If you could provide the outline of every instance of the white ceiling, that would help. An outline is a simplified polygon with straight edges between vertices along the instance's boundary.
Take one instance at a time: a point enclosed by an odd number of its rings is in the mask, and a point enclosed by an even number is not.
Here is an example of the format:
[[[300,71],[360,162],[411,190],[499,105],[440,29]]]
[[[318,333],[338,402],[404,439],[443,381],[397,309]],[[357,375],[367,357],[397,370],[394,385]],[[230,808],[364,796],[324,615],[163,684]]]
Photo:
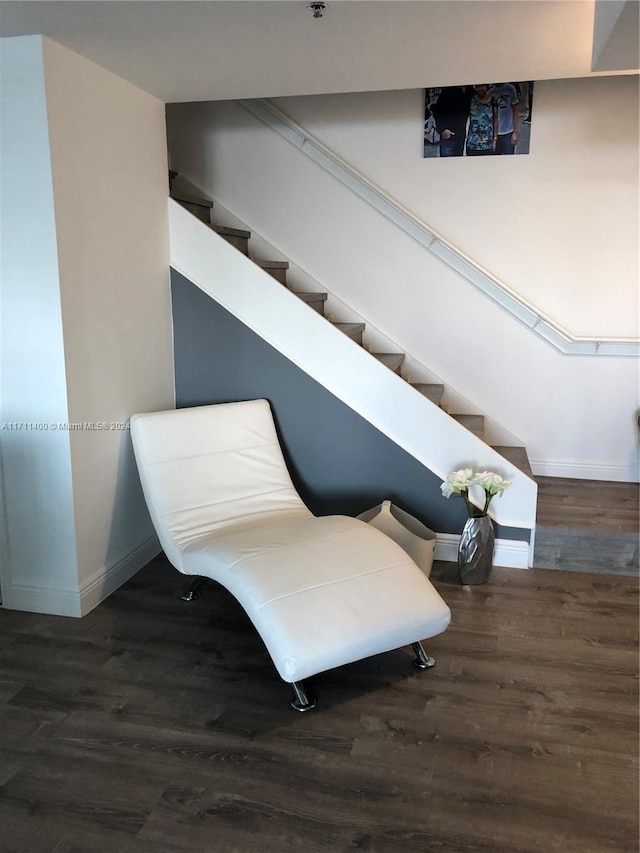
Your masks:
[[[44,34],[167,102],[400,89],[502,79],[542,79],[588,76],[591,72],[594,18],[594,0],[330,0],[323,18],[314,20],[305,0],[167,1],[103,2],[99,0],[0,2],[0,36]]]

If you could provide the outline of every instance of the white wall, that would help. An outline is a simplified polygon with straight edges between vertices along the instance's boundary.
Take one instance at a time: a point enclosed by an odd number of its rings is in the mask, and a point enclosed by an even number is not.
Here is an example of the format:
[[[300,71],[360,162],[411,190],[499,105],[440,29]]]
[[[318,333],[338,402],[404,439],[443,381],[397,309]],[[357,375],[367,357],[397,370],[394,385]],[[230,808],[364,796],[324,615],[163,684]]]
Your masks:
[[[0,550],[4,558],[1,579],[4,606],[71,614],[79,612],[78,578],[69,434],[36,427],[68,420],[53,194],[47,121],[42,44],[40,37],[25,37],[0,41],[1,121],[1,185],[0,370],[0,443],[5,505],[5,542]],[[15,430],[8,428],[12,421],[32,425]]]
[[[605,479],[636,479],[638,458],[635,414],[638,404],[638,362],[630,358],[563,356],[524,329],[285,142],[234,104],[173,105],[168,112],[172,166],[233,212],[394,341],[525,443],[537,473]],[[423,161],[420,146],[422,92],[334,96],[280,101],[278,105],[381,187],[535,305],[578,335],[623,337],[637,334],[637,129],[625,118],[636,110],[633,80],[619,78],[539,83],[534,112],[532,155],[484,160],[475,173],[476,160]],[[620,132],[598,130],[603,96],[620,109]]]
[[[163,103],[103,69],[52,41],[44,40],[44,51],[54,191],[70,422],[124,422],[134,413],[174,406],[168,246],[166,133]],[[131,570],[131,555],[141,549],[142,563],[155,537],[141,491],[127,430],[92,431],[84,430],[70,433],[75,504],[79,577],[85,608],[101,593],[111,574],[118,581]]]
[[[459,248],[575,336],[638,337],[638,159],[639,83],[637,75],[542,82],[536,84],[530,155],[507,158],[421,159],[420,122],[423,90],[281,99],[273,102],[309,131]]]
[[[124,422],[135,412],[173,407],[174,401],[169,275],[166,148],[163,103],[46,38],[28,37],[2,41],[2,420],[41,423]],[[159,550],[142,496],[127,430],[0,431],[11,572],[3,572],[3,606],[69,615],[85,613],[145,563]]]

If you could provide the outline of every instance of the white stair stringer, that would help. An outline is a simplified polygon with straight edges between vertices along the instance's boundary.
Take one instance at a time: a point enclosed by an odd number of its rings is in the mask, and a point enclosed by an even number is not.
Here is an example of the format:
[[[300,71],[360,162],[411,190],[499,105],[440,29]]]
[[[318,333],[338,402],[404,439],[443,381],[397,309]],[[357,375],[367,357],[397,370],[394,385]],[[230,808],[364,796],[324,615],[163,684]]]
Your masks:
[[[535,530],[537,487],[535,482],[372,356],[251,261],[173,200],[169,199],[170,248],[172,266],[306,373],[443,480],[453,470],[462,467],[496,470],[513,484],[499,500],[493,502],[491,516],[497,523],[509,527]]]
[[[493,446],[523,446],[523,441],[485,413],[481,407],[462,395],[440,376],[417,360],[398,343],[373,324],[368,318],[361,315],[312,276],[277,246],[265,239],[251,224],[240,219],[221,203],[214,198],[215,219],[217,224],[251,231],[250,256],[264,258],[285,258],[289,263],[287,274],[287,288],[293,292],[322,291],[328,295],[323,315],[331,322],[344,322],[365,323],[363,346],[370,352],[396,352],[405,354],[401,375],[409,384],[432,383],[444,385],[444,395],[440,407],[448,413],[473,413],[482,415],[484,419],[484,443]],[[202,190],[179,176],[191,194],[202,196]]]

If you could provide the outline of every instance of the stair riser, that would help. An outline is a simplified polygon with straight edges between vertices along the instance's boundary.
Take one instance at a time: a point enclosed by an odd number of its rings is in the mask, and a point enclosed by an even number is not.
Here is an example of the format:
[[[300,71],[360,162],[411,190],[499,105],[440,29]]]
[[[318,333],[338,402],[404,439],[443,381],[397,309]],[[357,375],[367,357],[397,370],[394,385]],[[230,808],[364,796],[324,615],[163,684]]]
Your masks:
[[[432,401],[435,405],[440,406],[442,402],[443,392],[439,391],[437,392],[430,392],[425,394],[426,397]]]
[[[180,201],[179,203],[186,209],[202,221],[210,225],[211,209],[203,206],[187,202]]]
[[[248,238],[241,237],[230,235],[221,235],[226,241],[243,254],[248,256]]]
[[[440,384],[411,383],[420,393],[436,405],[441,406],[444,390],[444,385]]]
[[[404,360],[404,355],[382,354],[372,353],[384,365],[393,372],[402,377],[402,368]]]
[[[461,425],[480,438],[483,438],[484,434],[484,416],[479,415],[452,414],[453,419],[457,420]]]
[[[524,447],[514,447],[493,445],[493,449],[508,460],[517,468],[533,479],[533,476],[528,457]]]
[[[286,286],[286,269],[274,268],[264,268],[264,270],[282,284]]]
[[[389,369],[394,373],[401,377],[402,373],[402,366],[401,364],[396,367],[388,366],[390,365],[386,365],[388,370]]]
[[[465,427],[470,432],[479,438],[482,439],[484,438],[484,430],[482,429],[473,428]]]
[[[311,308],[324,317],[324,311],[325,301],[318,301],[316,302],[307,302],[306,304]]]

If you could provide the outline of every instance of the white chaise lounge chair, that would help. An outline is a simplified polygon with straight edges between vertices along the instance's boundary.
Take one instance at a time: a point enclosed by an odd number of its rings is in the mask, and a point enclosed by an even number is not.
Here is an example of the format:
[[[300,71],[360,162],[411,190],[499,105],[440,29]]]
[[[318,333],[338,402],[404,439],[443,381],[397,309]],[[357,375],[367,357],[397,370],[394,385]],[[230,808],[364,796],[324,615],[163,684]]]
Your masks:
[[[297,494],[286,467],[267,400],[256,400],[136,415],[131,418],[131,434],[147,505],[166,556],[182,574],[215,580],[228,589],[244,608],[261,636],[283,681],[293,684],[295,710],[308,710],[316,705],[307,695],[301,681],[320,672],[409,644],[415,648],[415,665],[426,670],[436,662],[423,651],[420,640],[442,633],[450,622],[450,611],[433,586],[403,550],[385,535],[363,522],[346,516],[314,517]],[[198,595],[194,584],[187,599]]]

